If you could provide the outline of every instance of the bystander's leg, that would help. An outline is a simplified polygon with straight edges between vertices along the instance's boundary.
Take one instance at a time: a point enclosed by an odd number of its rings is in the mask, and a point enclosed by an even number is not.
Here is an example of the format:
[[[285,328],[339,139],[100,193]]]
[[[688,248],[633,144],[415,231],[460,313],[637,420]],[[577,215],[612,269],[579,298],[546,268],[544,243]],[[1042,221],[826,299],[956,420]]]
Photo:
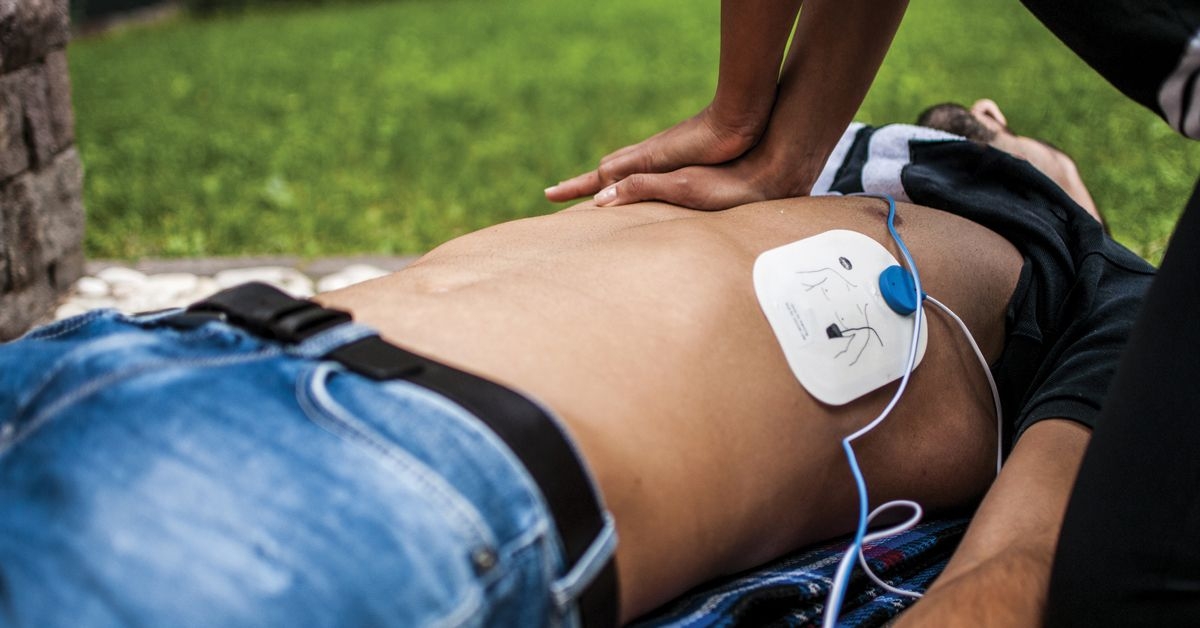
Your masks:
[[[1174,233],[1162,265],[1146,299],[1095,430],[1070,501],[1053,567],[1046,620],[1050,626],[1143,625],[1147,626],[1200,625],[1200,181]]]

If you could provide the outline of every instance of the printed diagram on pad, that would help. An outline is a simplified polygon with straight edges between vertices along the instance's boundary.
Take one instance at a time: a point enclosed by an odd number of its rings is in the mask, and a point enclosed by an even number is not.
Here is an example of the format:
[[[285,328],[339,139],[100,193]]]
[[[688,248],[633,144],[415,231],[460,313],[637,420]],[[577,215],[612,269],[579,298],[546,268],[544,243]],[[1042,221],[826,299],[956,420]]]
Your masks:
[[[899,263],[886,248],[866,235],[848,230],[832,230],[762,253],[754,265],[754,286],[761,307],[795,376],[808,392],[823,403],[843,405],[902,376],[914,333],[914,316],[899,314],[888,305],[881,293],[879,279],[884,270]],[[925,350],[925,322],[923,317],[917,352],[918,365]]]
[[[841,358],[848,354],[851,366],[855,365],[875,340],[882,349],[883,343],[878,331],[871,327],[868,313],[870,302],[857,305],[857,312],[854,316],[858,324],[853,326],[847,322],[847,317],[839,312],[835,312],[836,321],[829,324],[825,329],[825,335],[833,341],[845,340],[845,348],[834,357]],[[797,271],[797,275],[808,275],[807,280],[814,283],[804,283],[808,292],[819,291],[828,301],[833,302],[831,292],[839,295],[855,292],[859,286],[849,281],[833,268],[823,268],[818,270],[808,271]],[[853,263],[844,256],[838,260],[846,270],[852,270]]]

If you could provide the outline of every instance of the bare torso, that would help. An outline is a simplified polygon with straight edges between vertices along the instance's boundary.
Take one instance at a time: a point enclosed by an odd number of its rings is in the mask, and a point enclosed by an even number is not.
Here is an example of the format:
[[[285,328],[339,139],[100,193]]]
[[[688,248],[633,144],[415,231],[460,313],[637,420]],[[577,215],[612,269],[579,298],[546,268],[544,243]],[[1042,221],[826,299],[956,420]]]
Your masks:
[[[884,225],[885,205],[876,199],[808,198],[754,204],[718,213],[701,213],[653,203],[600,210],[586,207],[496,226],[448,242],[400,273],[319,297],[325,304],[346,309],[397,344],[525,392],[547,404],[562,418],[598,481],[618,526],[622,617],[632,618],[707,578],[756,565],[800,545],[851,530],[855,519],[855,494],[838,440],[875,417],[894,389],[890,386],[840,408],[815,401],[794,378],[755,297],[750,271],[760,252],[833,228],[853,229],[871,236],[898,256]],[[963,505],[980,496],[993,474],[996,423],[983,373],[957,327],[929,307],[929,350],[893,416],[857,446],[874,503],[897,498],[915,499],[931,510]],[[905,204],[896,223],[917,261],[926,290],[964,318],[990,360],[1001,350],[1005,308],[1020,271],[1021,257],[1008,242],[980,226],[941,212]]]

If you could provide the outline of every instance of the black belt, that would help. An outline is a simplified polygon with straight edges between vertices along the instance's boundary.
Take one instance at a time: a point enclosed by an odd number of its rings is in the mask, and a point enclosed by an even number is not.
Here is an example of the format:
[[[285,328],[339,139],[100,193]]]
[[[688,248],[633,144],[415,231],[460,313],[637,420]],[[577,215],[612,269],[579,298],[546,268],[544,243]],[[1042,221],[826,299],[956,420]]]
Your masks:
[[[604,516],[593,487],[562,431],[542,409],[521,395],[498,384],[455,369],[390,344],[375,334],[336,348],[322,357],[339,362],[350,370],[376,380],[403,379],[442,394],[476,416],[507,444],[537,483],[553,517],[565,551],[566,569],[576,564],[604,528]],[[352,320],[348,313],[323,307],[311,301],[296,299],[264,283],[250,283],[227,289],[195,304],[166,322],[176,326],[189,326],[217,318],[263,337],[287,343],[297,343],[319,332]],[[618,595],[614,562],[610,559],[579,599],[579,611],[587,628],[617,625]]]

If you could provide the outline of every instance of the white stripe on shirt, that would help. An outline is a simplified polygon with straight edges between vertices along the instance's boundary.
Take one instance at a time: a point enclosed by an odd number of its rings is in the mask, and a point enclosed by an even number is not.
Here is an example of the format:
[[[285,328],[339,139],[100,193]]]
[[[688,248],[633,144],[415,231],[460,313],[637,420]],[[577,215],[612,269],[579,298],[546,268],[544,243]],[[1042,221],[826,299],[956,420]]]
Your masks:
[[[1195,139],[1200,139],[1200,80],[1191,80],[1200,70],[1200,30],[1188,43],[1175,70],[1164,82],[1159,90],[1158,99],[1166,120],[1171,127],[1186,136]],[[1191,89],[1185,93],[1190,81]]]

